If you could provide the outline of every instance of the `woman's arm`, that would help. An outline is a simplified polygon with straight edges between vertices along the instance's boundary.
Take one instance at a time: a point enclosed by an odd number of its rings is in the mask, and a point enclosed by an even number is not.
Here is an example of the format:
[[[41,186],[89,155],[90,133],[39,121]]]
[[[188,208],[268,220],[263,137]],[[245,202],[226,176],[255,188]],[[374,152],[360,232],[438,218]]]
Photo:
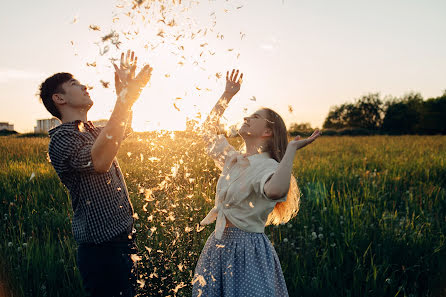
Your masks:
[[[233,70],[230,77],[228,71],[226,77],[226,87],[224,92],[208,116],[203,125],[203,138],[205,142],[208,154],[214,161],[217,167],[222,171],[227,157],[236,151],[228,142],[226,138],[222,135],[218,136],[219,121],[233,96],[240,90],[243,74],[238,78],[239,71]]]
[[[308,138],[304,139],[300,139],[300,136],[298,136],[289,143],[286,150],[285,154],[276,170],[270,179],[266,182],[264,187],[264,191],[267,196],[272,199],[278,199],[283,197],[287,195],[290,185],[291,174],[293,165],[294,158],[296,151],[300,149],[313,142],[317,138],[321,135],[320,130],[315,130],[312,135]]]
[[[243,72],[238,79],[239,71],[234,69],[229,77],[229,71],[227,71],[226,80],[226,85],[224,93],[221,96],[205,121],[203,125],[206,132],[214,134],[217,134],[219,122],[221,117],[226,109],[229,103],[234,96],[240,89],[243,77]]]

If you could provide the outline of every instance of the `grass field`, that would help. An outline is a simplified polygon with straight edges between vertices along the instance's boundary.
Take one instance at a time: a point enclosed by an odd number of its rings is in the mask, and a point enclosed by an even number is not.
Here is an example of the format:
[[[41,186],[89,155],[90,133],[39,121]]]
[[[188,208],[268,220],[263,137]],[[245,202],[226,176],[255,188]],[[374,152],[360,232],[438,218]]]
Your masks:
[[[312,145],[298,152],[295,160],[294,173],[303,194],[300,213],[290,223],[277,227],[267,227],[266,232],[275,246],[281,261],[290,296],[445,296],[446,278],[446,136],[372,136],[368,137],[322,137]],[[138,219],[136,225],[139,251],[138,280],[140,296],[190,296],[192,274],[201,249],[214,226],[202,228],[197,225],[212,206],[216,183],[219,174],[212,161],[205,155],[201,140],[183,135],[163,135],[148,134],[133,136],[123,144],[118,156]],[[70,216],[70,199],[47,158],[48,138],[0,137],[0,283],[6,283],[14,296],[82,296],[80,277],[75,264],[76,246],[71,233]]]

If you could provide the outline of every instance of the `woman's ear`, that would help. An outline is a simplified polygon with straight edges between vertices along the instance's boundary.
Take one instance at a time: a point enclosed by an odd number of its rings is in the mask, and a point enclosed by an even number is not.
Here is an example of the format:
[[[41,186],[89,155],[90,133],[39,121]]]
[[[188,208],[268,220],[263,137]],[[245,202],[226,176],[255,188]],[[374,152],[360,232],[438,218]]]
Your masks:
[[[267,127],[264,131],[263,136],[266,137],[270,137],[274,134],[273,133],[272,129],[268,128]]]

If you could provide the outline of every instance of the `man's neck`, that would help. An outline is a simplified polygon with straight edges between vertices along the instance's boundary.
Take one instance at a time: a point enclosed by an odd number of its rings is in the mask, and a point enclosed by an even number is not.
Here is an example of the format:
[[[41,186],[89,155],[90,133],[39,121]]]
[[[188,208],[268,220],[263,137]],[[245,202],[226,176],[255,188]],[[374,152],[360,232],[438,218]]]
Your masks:
[[[83,110],[71,110],[65,112],[62,118],[62,123],[66,123],[71,122],[78,120],[82,121],[83,122],[87,122],[87,112]]]

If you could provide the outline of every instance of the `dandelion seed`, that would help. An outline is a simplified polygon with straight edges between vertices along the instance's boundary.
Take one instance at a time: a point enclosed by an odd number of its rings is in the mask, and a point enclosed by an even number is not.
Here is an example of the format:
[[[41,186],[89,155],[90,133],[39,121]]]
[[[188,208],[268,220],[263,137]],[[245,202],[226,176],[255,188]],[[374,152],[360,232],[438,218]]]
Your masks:
[[[35,177],[35,173],[33,171],[32,173],[29,180],[30,181]]]
[[[119,187],[118,186],[117,191],[121,191],[121,187]]]
[[[140,219],[139,218],[138,214],[135,212],[132,217],[136,220]]]
[[[201,226],[201,225],[197,223],[196,226],[196,232],[198,233],[202,231],[203,229],[204,231],[205,226]]]
[[[288,241],[287,237],[286,239],[285,237],[283,240],[284,243],[287,243]]]
[[[105,82],[107,81],[100,80],[101,83],[104,88],[108,88],[110,83],[111,82]]]
[[[13,245],[13,243],[12,242],[8,242],[8,247],[12,247]]]
[[[174,289],[172,289],[175,294],[178,293],[178,290],[186,286],[184,283],[185,282],[183,282],[179,283]]]
[[[202,275],[200,275],[196,274],[192,282],[192,285],[196,283],[197,282],[199,282],[200,286],[204,287],[206,285],[206,281]]]
[[[254,208],[254,204],[251,202],[249,202],[249,206],[252,208]]]
[[[226,245],[216,244],[217,249],[220,248],[224,248],[225,246]]]
[[[288,110],[291,114],[293,111],[293,107],[290,105],[288,105]]]
[[[87,164],[83,165],[84,168],[90,167],[92,163],[90,160]]]
[[[139,286],[139,288],[143,288],[145,285],[145,280],[143,279],[138,279],[137,282]]]
[[[74,24],[78,22],[79,17],[78,16],[74,16],[72,22],[71,20],[71,24]]]
[[[100,31],[101,30],[99,26],[95,25],[89,25],[89,29],[93,30],[94,31]]]
[[[131,152],[127,152],[127,156],[129,157],[133,154]]]
[[[135,262],[139,261],[143,258],[141,257],[136,254],[131,254],[131,256],[130,256],[132,261]]]

